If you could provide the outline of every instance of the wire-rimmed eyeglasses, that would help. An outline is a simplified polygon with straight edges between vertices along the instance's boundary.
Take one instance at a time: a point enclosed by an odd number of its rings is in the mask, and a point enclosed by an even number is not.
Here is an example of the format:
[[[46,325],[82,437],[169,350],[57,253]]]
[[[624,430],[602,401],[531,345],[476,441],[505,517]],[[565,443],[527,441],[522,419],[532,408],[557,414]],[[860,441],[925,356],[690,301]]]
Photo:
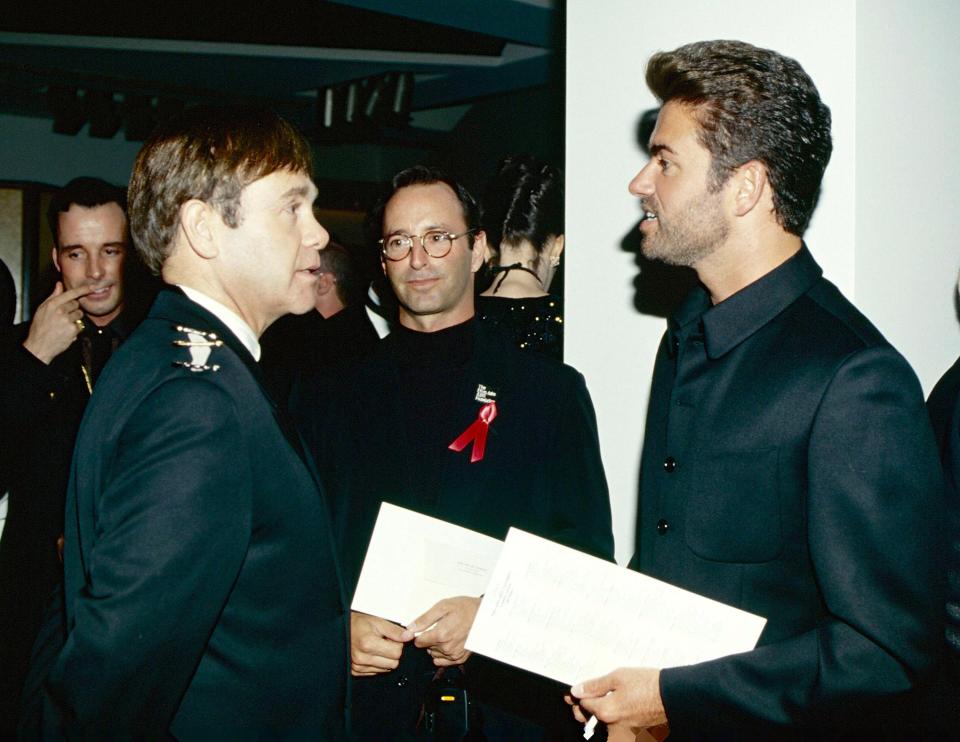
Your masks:
[[[407,257],[412,249],[414,239],[419,239],[422,247],[429,257],[436,258],[443,258],[451,251],[454,240],[477,231],[477,229],[470,229],[457,234],[452,234],[444,230],[430,230],[421,235],[392,234],[379,240],[383,256],[389,261],[400,261]]]

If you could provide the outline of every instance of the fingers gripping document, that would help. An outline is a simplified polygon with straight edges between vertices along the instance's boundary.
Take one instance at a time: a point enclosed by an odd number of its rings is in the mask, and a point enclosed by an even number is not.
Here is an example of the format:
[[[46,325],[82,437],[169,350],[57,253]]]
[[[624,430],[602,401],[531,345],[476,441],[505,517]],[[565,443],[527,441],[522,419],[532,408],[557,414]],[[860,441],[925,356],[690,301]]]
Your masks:
[[[625,667],[665,668],[693,664],[753,649],[765,624],[765,619],[511,527],[505,542],[384,502],[373,531],[351,609],[408,625],[442,599],[463,595],[483,597],[466,642],[466,649],[570,685]],[[596,722],[592,719],[585,735],[588,739]]]
[[[381,507],[364,561],[352,605],[352,610],[377,616],[406,626],[442,599],[463,595],[477,597],[483,594],[503,545],[501,541],[473,531],[384,502]]]
[[[693,664],[752,649],[761,634],[765,619],[519,530],[510,529],[465,645],[470,650],[570,685],[587,679],[602,676],[621,666],[664,668]]]

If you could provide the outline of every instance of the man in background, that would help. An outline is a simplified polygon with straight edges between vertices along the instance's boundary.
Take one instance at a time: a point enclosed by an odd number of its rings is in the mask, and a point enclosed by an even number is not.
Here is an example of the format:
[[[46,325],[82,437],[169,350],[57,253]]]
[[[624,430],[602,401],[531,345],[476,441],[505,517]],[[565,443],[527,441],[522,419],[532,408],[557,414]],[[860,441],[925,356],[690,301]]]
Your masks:
[[[378,215],[383,269],[399,302],[399,324],[364,361],[345,367],[333,378],[302,385],[291,406],[315,455],[330,494],[349,587],[355,584],[380,505],[384,500],[502,539],[512,525],[610,559],[613,553],[610,509],[593,408],[583,377],[572,368],[548,358],[518,350],[497,328],[474,319],[474,277],[485,256],[485,235],[479,227],[479,209],[468,190],[440,170],[419,166],[397,173]],[[548,681],[466,652],[463,645],[480,601],[478,597],[452,595],[433,606],[406,629],[383,619],[355,612],[351,619],[354,730],[358,739],[399,740],[427,733],[428,722],[421,715],[432,680],[465,685],[477,717],[459,716],[460,729],[481,727],[487,739],[555,739],[580,733],[562,705],[560,689]],[[471,433],[484,427],[480,441]]]
[[[919,384],[907,362],[827,279],[803,242],[831,151],[830,114],[812,81],[795,60],[741,42],[717,41],[691,44],[651,57],[646,75],[648,86],[663,103],[650,143],[651,160],[630,183],[630,191],[641,200],[643,251],[647,257],[695,269],[701,283],[672,316],[657,355],[644,440],[634,569],[768,619],[756,649],[684,668],[624,668],[572,687],[578,719],[592,712],[603,721],[644,728],[669,722],[672,740],[864,738],[871,728],[915,720],[915,712],[883,716],[935,669],[942,641],[942,478]]]
[[[129,333],[132,323],[125,314],[125,268],[128,238],[124,191],[96,178],[81,177],[70,182],[54,195],[47,214],[54,242],[51,259],[60,276],[51,295],[39,305],[30,321],[0,332],[0,439],[4,483],[9,489],[9,510],[0,547],[0,692],[0,730],[11,734],[16,727],[21,689],[45,604],[63,575],[56,543],[64,529],[64,505],[72,452],[81,417],[105,363]]]
[[[350,253],[344,246],[331,242],[320,253],[320,267],[317,272],[314,310],[301,315],[289,315],[280,319],[266,331],[261,341],[263,356],[261,363],[267,378],[280,400],[287,400],[294,377],[299,373],[309,374],[367,355],[375,345],[379,338],[365,311],[363,295],[364,282]]]

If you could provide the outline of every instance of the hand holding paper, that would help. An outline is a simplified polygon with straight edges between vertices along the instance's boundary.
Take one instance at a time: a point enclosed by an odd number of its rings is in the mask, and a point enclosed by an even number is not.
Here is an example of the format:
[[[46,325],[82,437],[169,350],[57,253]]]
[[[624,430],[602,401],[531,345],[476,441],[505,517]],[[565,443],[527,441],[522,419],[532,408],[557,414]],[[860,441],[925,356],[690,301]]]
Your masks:
[[[479,533],[384,502],[380,509],[351,606],[353,610],[382,617],[424,632],[450,608],[437,608],[456,596],[479,596],[483,593],[503,543]],[[455,627],[465,623],[464,637],[477,610],[474,605],[467,621],[454,615],[444,630],[444,638],[433,641],[444,644],[454,640]],[[449,646],[450,656],[457,656],[463,647],[457,652]]]
[[[659,691],[659,670],[647,668],[621,668],[600,678],[579,683],[571,689],[572,696],[580,701],[574,705],[574,715],[580,722],[587,722],[585,714],[591,714],[608,724],[623,722],[632,727],[646,728],[666,723],[667,719]]]
[[[351,611],[351,671],[354,676],[365,677],[391,671],[398,666],[404,643],[413,638],[413,632],[384,619],[358,612]]]
[[[581,722],[591,712],[604,721],[621,721],[629,727],[655,726],[666,721],[659,690],[658,668],[691,664],[754,648],[766,620],[516,529],[510,530],[465,646],[473,651],[565,683],[576,683],[568,700]],[[583,735],[591,737],[596,720],[590,720]],[[624,665],[635,666],[610,672],[610,668]],[[592,675],[597,680],[581,682]]]
[[[415,645],[420,648],[426,648],[433,659],[436,666],[443,667],[461,664],[469,657],[470,652],[464,649],[464,645],[480,603],[480,598],[461,596],[441,600],[407,627],[416,634]]]

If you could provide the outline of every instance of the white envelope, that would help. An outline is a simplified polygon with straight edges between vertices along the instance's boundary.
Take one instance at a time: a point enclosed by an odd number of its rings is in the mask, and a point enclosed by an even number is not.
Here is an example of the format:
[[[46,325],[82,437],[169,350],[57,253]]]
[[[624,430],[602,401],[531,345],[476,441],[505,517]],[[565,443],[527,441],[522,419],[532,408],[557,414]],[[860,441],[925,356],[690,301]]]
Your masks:
[[[477,597],[483,594],[503,545],[501,541],[453,524],[384,502],[381,506],[362,568],[357,588],[351,606],[352,610],[378,616],[406,626],[441,599],[463,595]]]

